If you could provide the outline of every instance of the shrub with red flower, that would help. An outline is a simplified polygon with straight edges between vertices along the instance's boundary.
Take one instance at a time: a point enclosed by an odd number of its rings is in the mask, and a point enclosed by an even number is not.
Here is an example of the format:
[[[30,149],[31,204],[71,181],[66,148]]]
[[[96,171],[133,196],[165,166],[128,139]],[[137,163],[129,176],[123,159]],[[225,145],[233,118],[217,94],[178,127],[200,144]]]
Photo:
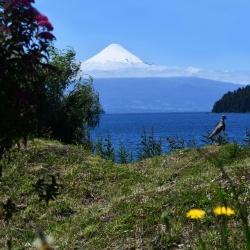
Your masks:
[[[30,1],[28,0],[12,0],[12,3],[16,5],[23,4],[26,6],[30,7],[31,5]]]
[[[53,27],[50,22],[45,20],[40,20],[42,21],[38,21],[38,25],[44,27],[49,31],[52,31],[53,29]]]
[[[21,138],[26,138],[28,134],[35,132],[37,126],[36,121],[36,113],[32,107],[37,107],[37,95],[45,86],[43,81],[39,77],[38,72],[44,68],[49,66],[48,61],[48,51],[51,41],[55,39],[52,33],[53,27],[46,16],[40,13],[37,9],[32,6],[33,0],[6,0],[0,2],[0,93],[0,98],[1,102],[0,109],[0,160],[3,155],[4,151],[8,149]]]
[[[39,37],[47,40],[53,40],[55,38],[54,35],[49,32],[41,32],[40,34],[39,32]]]

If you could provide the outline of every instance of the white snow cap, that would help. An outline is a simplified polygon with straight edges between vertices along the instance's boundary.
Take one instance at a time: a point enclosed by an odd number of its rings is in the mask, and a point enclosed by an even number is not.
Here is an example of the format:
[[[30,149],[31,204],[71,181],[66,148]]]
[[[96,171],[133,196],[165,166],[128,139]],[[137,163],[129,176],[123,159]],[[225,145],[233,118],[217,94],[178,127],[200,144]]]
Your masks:
[[[113,43],[115,44],[111,44],[93,57],[85,61],[85,63],[106,63],[110,62],[123,63],[131,64],[132,63],[144,63],[142,60],[137,57],[120,45]]]
[[[202,69],[197,67],[191,67],[184,68],[161,65],[150,64],[146,63],[136,56],[127,50],[122,46],[118,44],[113,43],[108,46],[100,52],[91,58],[82,63],[81,66],[83,74],[90,75],[96,78],[128,77],[198,77],[220,81],[230,82],[242,84],[249,84],[250,80],[250,71],[246,72],[236,72],[224,71],[216,70],[218,71]]]

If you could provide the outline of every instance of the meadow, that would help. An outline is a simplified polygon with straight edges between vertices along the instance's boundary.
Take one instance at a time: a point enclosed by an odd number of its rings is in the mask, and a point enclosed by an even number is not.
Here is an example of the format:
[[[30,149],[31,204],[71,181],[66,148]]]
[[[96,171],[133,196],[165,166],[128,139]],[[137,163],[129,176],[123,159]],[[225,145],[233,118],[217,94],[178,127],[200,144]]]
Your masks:
[[[13,149],[7,157],[0,162],[3,167],[1,181],[0,224],[1,228],[0,237],[0,249],[37,249],[41,231],[48,239],[51,249],[168,249],[249,249],[249,238],[248,212],[249,207],[250,151],[247,145],[241,146],[235,143],[228,143],[224,145],[210,145],[198,148],[174,150],[167,154],[150,158],[127,164],[119,164],[101,158],[87,151],[80,146],[64,145],[56,141],[35,139],[28,143],[27,147],[20,150]]]

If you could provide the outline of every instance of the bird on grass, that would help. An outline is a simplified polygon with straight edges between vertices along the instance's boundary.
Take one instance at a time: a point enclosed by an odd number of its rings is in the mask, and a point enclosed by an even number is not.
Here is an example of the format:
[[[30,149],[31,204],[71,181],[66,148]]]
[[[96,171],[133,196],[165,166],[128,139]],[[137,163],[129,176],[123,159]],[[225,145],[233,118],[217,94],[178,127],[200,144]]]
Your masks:
[[[218,136],[224,131],[225,131],[226,126],[224,120],[227,119],[225,115],[222,115],[221,119],[219,123],[211,134],[210,133],[209,139],[212,139],[213,136]]]

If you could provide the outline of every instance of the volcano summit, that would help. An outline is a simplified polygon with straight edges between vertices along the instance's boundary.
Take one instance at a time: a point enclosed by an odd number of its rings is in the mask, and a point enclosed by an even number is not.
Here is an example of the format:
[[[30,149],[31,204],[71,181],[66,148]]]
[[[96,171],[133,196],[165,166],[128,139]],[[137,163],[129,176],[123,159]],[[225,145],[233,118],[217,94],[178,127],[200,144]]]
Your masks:
[[[140,77],[196,77],[214,80],[224,82],[230,82],[238,84],[249,84],[250,80],[250,72],[236,72],[215,70],[211,70],[203,69],[191,66],[184,68],[162,65],[151,64],[147,63],[136,56],[130,52],[122,46],[114,43],[109,45],[100,52],[91,58],[83,62],[82,63],[82,70],[85,74],[89,74],[95,78],[107,78]]]
[[[184,69],[176,67],[171,67],[148,64],[118,44],[111,44],[99,53],[82,63],[82,69],[83,73],[91,75],[94,79],[94,87],[99,92],[101,105],[106,113],[136,113],[175,112],[190,112],[211,111],[214,103],[226,93],[237,89],[243,85],[226,82],[222,82],[217,79],[224,75],[220,72],[213,72],[191,67]]]

